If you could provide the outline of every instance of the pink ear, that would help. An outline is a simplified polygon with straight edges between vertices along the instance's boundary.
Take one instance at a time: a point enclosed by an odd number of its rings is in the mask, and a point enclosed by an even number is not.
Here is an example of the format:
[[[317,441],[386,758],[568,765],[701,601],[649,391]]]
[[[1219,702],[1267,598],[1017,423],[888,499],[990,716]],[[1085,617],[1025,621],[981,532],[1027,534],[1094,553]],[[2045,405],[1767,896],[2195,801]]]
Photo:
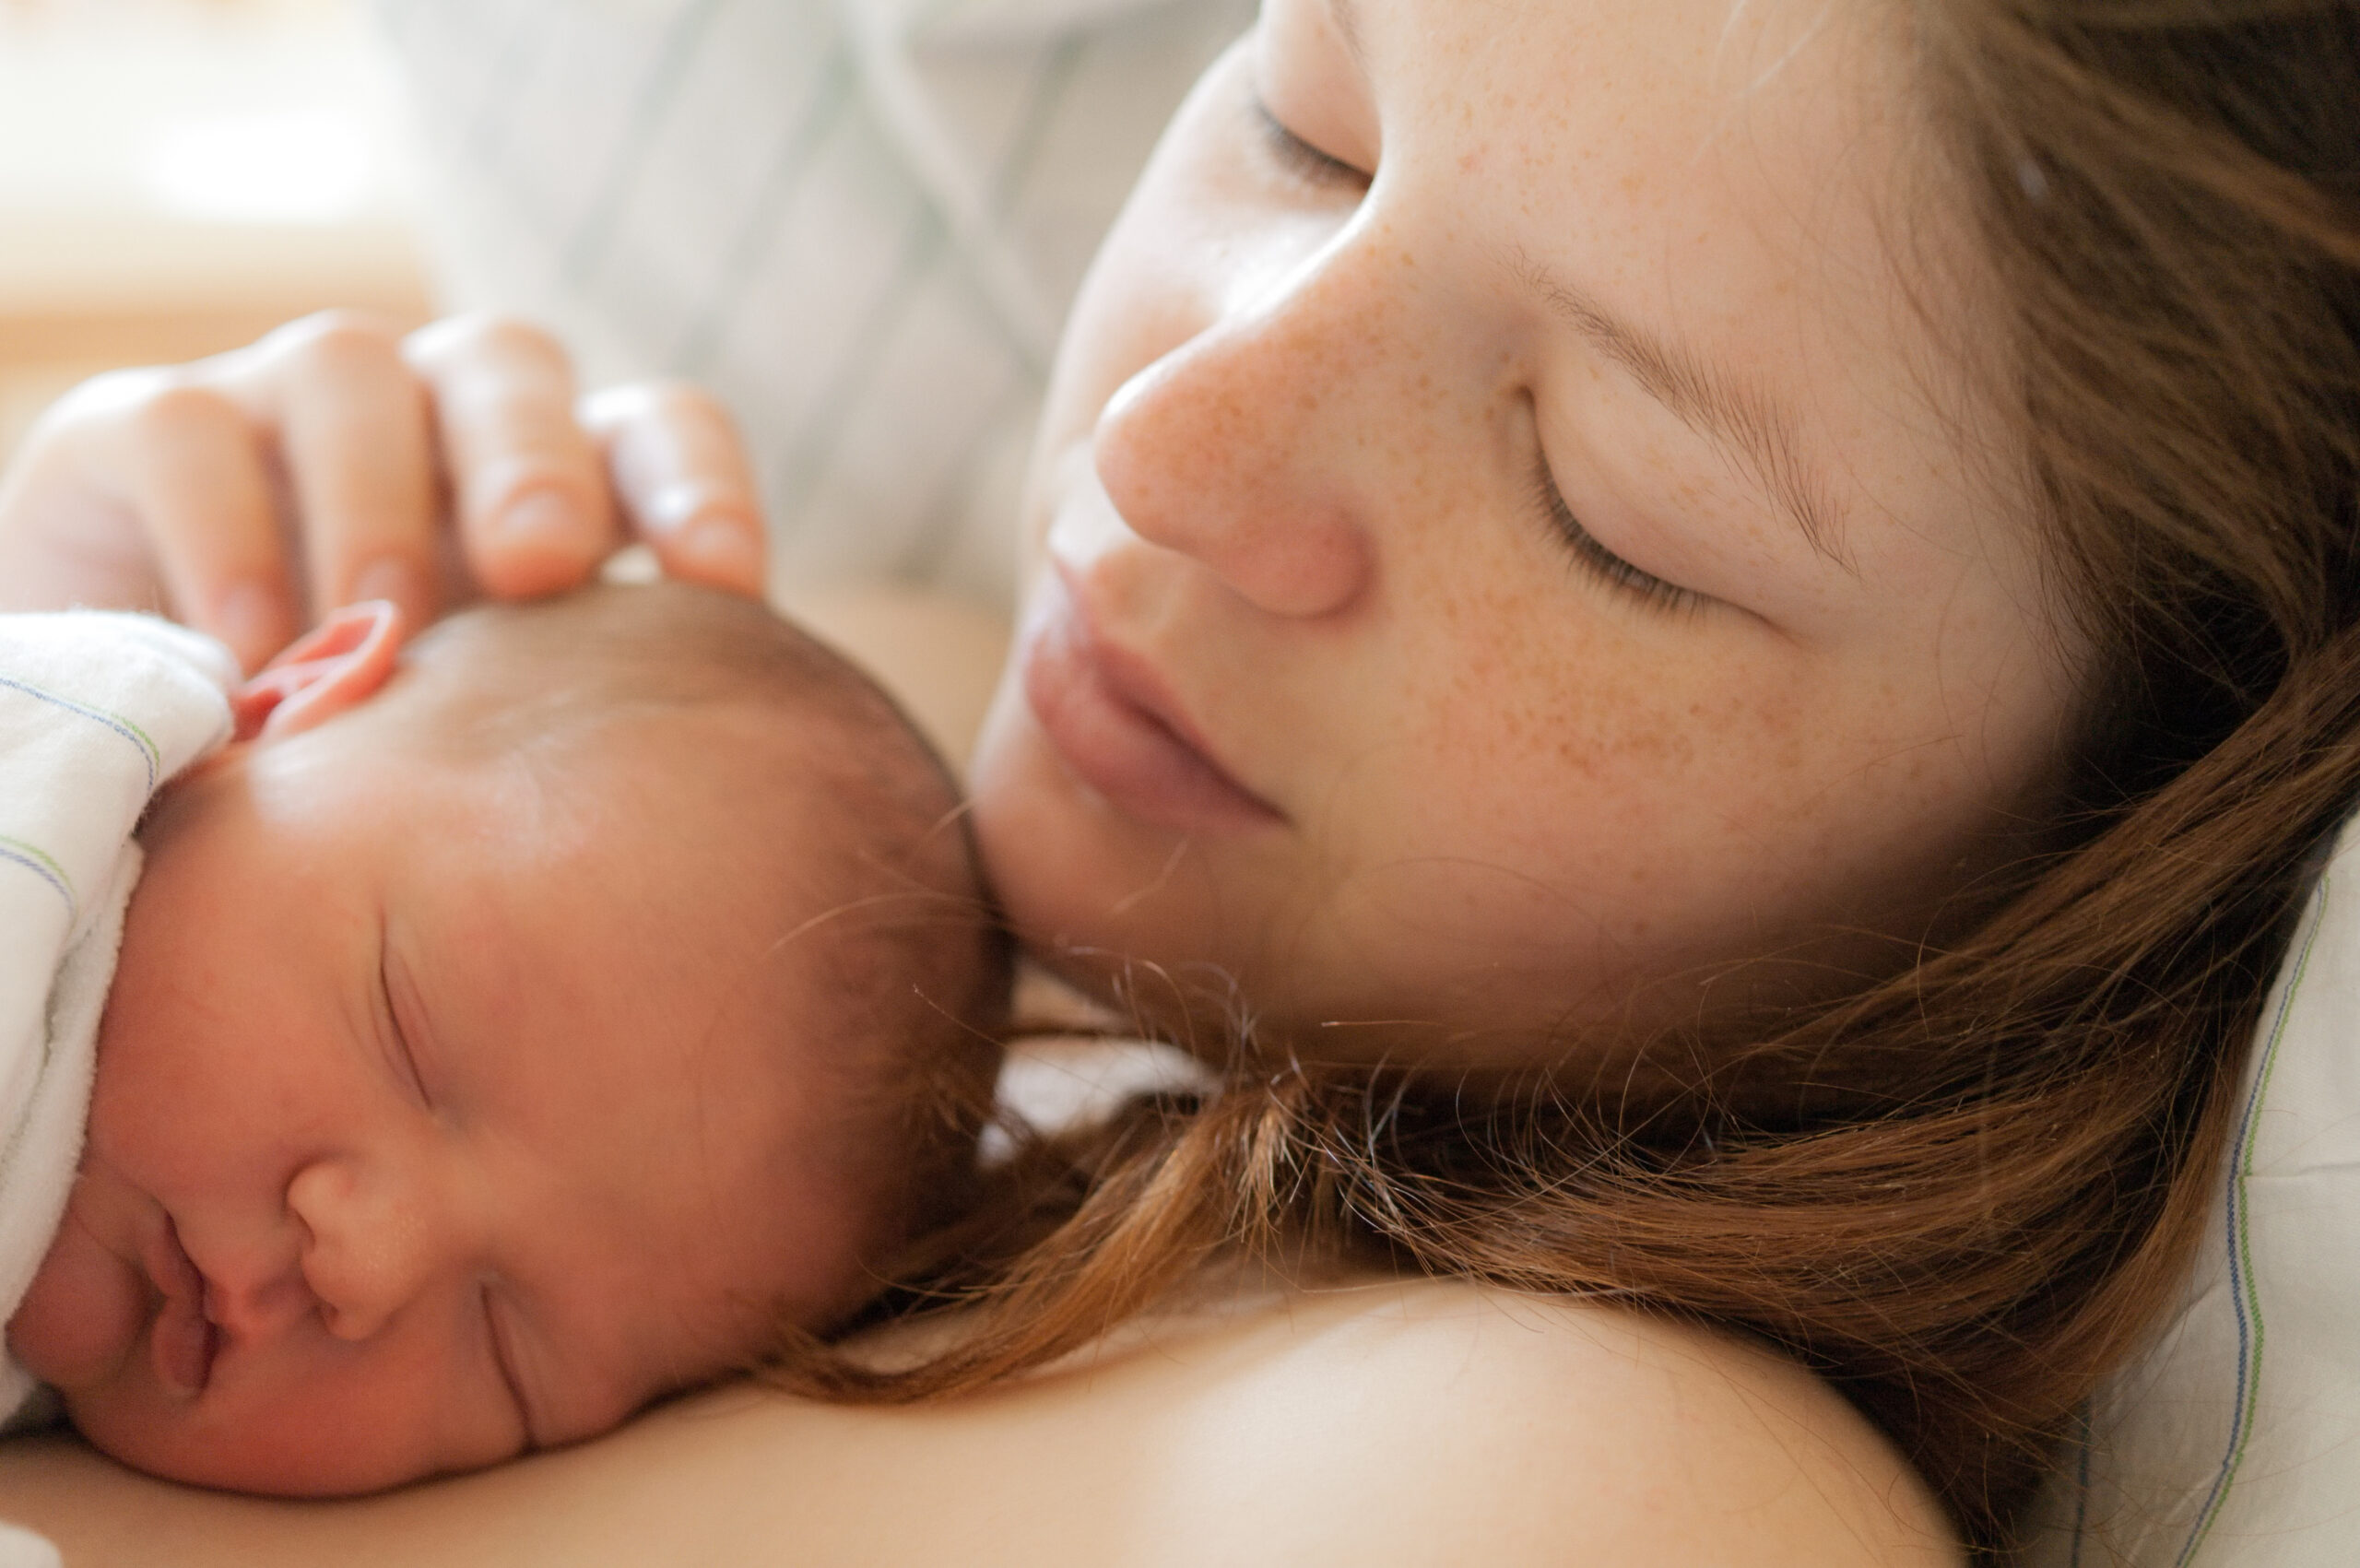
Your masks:
[[[404,629],[401,611],[389,601],[372,601],[339,608],[310,632],[290,644],[231,697],[237,737],[242,740],[281,738],[302,732],[367,699],[382,687],[394,669]]]

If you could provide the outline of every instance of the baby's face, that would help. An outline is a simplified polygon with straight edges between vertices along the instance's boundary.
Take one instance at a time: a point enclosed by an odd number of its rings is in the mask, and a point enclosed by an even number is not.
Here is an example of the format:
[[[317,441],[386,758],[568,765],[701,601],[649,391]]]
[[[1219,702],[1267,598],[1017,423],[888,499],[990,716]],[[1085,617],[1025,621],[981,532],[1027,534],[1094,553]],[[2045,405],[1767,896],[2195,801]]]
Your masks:
[[[197,1482],[285,1493],[360,1491],[597,1433],[659,1393],[743,1362],[781,1312],[808,1323],[846,1304],[853,1228],[793,1151],[812,1111],[757,1027],[777,990],[753,982],[779,934],[733,897],[730,835],[684,847],[677,813],[719,814],[675,759],[698,737],[660,732],[638,755],[541,782],[515,763],[464,764],[400,744],[399,723],[364,711],[280,743],[235,748],[170,794],[155,816],[100,1042],[88,1148],[65,1225],[8,1332],[11,1344],[98,1446],[139,1468]]]

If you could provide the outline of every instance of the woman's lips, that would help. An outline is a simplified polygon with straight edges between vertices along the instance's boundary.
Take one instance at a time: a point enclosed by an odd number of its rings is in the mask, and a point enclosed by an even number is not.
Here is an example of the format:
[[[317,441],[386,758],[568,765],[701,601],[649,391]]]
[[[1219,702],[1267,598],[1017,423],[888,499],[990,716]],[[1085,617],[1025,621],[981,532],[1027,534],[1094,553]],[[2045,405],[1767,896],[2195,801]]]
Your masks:
[[[220,1336],[205,1311],[206,1281],[179,1240],[175,1225],[168,1216],[146,1246],[143,1261],[153,1283],[165,1299],[150,1328],[150,1355],[158,1379],[169,1392],[192,1398],[207,1386]]]
[[[1125,815],[1151,825],[1186,830],[1238,830],[1283,823],[1283,814],[1234,780],[1213,760],[1152,670],[1136,657],[1096,639],[1073,595],[1054,571],[1043,589],[1044,602],[1027,628],[1021,656],[1025,698],[1051,745],[1072,772]]]

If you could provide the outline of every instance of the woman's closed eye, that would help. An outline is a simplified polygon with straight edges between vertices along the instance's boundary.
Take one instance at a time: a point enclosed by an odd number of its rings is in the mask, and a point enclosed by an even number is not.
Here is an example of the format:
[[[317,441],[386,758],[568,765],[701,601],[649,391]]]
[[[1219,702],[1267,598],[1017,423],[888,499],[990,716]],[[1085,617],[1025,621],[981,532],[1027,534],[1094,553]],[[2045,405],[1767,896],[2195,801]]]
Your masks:
[[[1327,152],[1289,129],[1257,91],[1251,98],[1251,108],[1265,150],[1282,171],[1310,184],[1326,187],[1343,186],[1363,188],[1369,183],[1371,174]]]
[[[1630,563],[1606,548],[1580,522],[1564,498],[1544,460],[1535,462],[1531,489],[1538,507],[1555,536],[1582,568],[1616,589],[1634,595],[1651,607],[1668,612],[1693,612],[1706,604],[1704,595],[1670,583]]]

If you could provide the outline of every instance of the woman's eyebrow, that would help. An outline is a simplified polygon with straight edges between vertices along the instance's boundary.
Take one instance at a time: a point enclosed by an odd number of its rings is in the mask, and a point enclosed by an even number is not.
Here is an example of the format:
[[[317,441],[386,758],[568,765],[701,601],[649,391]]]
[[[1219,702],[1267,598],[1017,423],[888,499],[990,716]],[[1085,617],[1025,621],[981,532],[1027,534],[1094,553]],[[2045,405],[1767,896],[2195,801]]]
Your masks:
[[[1855,568],[1843,550],[1840,513],[1818,472],[1804,455],[1788,420],[1762,389],[1717,371],[1703,358],[1614,314],[1596,299],[1566,283],[1538,260],[1518,249],[1508,253],[1509,267],[1522,284],[1595,348],[1622,366],[1652,398],[1752,474],[1773,502],[1820,555],[1849,572]]]

